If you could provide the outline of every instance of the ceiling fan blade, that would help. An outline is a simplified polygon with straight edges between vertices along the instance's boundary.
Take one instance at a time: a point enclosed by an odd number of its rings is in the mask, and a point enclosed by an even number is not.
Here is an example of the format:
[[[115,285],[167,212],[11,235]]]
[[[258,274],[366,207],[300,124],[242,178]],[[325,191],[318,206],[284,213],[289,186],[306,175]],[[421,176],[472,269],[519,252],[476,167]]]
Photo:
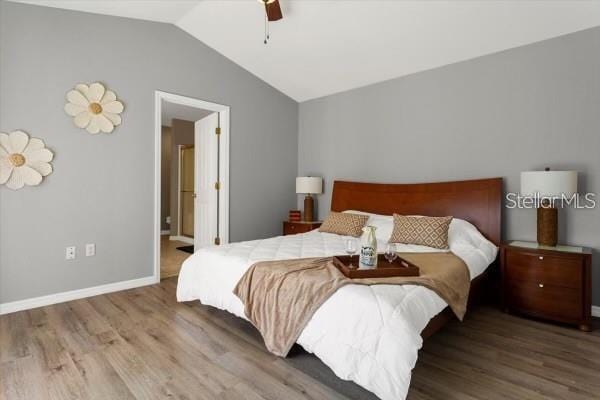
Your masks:
[[[274,2],[267,4],[266,3],[266,8],[267,16],[269,21],[276,21],[282,19],[283,17],[279,2],[279,0],[275,0]]]

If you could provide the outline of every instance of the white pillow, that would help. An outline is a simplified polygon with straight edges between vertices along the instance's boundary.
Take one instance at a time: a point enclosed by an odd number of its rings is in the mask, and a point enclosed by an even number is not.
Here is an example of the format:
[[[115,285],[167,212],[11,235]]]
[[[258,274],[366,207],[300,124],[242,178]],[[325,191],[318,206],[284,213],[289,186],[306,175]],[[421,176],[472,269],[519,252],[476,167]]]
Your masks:
[[[376,214],[353,210],[347,210],[343,213],[349,213],[365,215],[369,215],[369,219],[366,224],[373,226],[377,228],[375,232],[376,239],[387,243],[392,234],[393,226],[393,217],[390,215],[382,215]]]
[[[448,243],[450,248],[464,244],[469,245],[481,251],[484,256],[489,263],[493,262],[497,256],[498,248],[481,234],[476,227],[467,221],[460,219],[454,218],[450,225],[448,235]]]

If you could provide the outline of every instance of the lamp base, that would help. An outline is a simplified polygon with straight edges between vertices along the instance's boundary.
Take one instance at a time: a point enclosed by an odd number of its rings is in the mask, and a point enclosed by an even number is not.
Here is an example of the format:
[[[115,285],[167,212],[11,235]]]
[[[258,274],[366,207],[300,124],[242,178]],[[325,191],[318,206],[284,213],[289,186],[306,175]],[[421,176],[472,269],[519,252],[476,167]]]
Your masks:
[[[304,200],[304,216],[303,220],[306,222],[310,222],[314,221],[314,214],[313,216],[314,210],[314,201],[311,195],[307,194]]]
[[[556,247],[558,240],[558,210],[548,204],[540,206],[537,210],[537,241],[539,245]]]

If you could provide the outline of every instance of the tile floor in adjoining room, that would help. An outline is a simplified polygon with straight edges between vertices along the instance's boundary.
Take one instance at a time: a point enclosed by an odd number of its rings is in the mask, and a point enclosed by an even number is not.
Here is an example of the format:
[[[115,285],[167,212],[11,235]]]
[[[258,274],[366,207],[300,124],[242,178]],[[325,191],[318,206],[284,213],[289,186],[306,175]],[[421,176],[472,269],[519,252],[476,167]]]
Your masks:
[[[161,279],[176,276],[178,275],[182,264],[184,260],[192,254],[187,253],[177,249],[177,247],[190,245],[181,241],[169,240],[169,235],[162,235],[161,238],[160,261],[160,265]]]

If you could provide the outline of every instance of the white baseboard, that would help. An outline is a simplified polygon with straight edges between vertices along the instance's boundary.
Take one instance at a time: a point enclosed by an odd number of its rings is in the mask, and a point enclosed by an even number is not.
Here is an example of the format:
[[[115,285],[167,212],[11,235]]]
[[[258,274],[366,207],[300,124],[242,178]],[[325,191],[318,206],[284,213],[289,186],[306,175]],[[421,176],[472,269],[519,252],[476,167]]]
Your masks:
[[[159,234],[164,235],[170,235],[170,232],[172,231],[168,230],[161,230],[161,233]]]
[[[180,235],[176,236],[171,236],[170,235],[169,240],[174,241],[179,241],[192,245],[194,244],[194,239],[189,237],[183,236],[179,236]]]
[[[118,282],[92,287],[64,292],[6,303],[0,304],[0,315],[36,308],[40,307],[79,299],[103,294],[145,286],[158,283],[154,276],[151,276],[142,278]]]
[[[600,318],[600,306],[592,306],[592,310],[591,312],[592,316]]]

